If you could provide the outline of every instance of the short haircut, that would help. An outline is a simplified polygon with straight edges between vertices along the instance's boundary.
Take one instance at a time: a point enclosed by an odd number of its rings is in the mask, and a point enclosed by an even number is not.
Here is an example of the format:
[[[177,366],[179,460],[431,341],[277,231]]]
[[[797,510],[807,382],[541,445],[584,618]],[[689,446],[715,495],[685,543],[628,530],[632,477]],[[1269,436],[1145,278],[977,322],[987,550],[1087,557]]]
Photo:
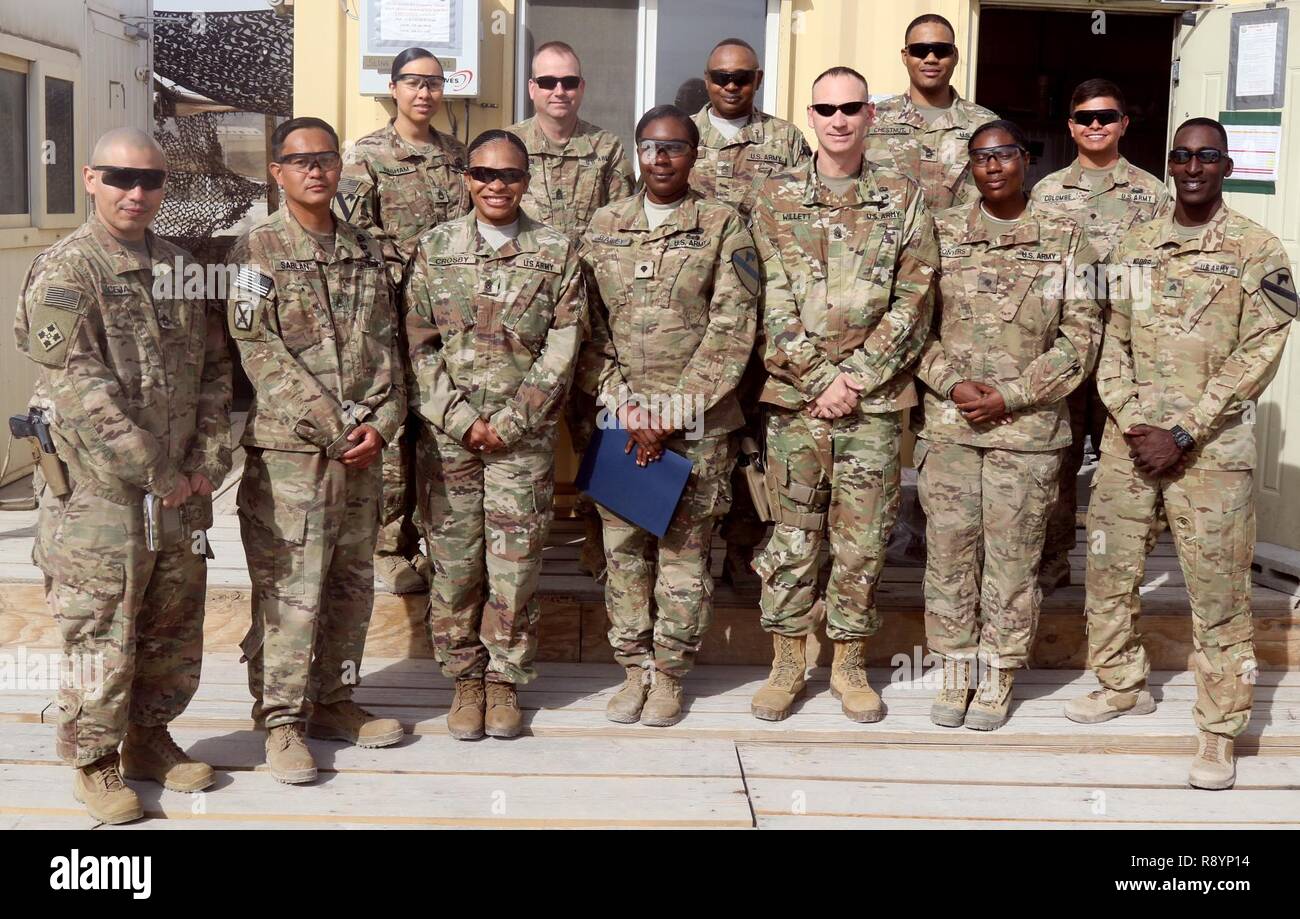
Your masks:
[[[535,72],[537,58],[544,52],[551,52],[571,56],[578,64],[578,74],[581,75],[581,60],[573,47],[564,41],[555,40],[545,42],[534,51],[530,64],[530,69]]]
[[[995,130],[1002,130],[1009,134],[1017,145],[1028,150],[1028,139],[1024,131],[1016,122],[1005,119],[995,119],[982,124],[973,131],[968,142],[968,151],[976,148],[976,140],[984,133]]]
[[[1118,85],[1111,81],[1103,78],[1094,78],[1083,81],[1073,90],[1070,100],[1070,107],[1071,113],[1081,104],[1089,99],[1101,97],[1109,97],[1115,99],[1122,114],[1126,112],[1126,102],[1124,94]]]
[[[751,44],[744,40],[736,37],[729,37],[720,41],[710,50],[709,58],[718,50],[723,47],[732,46],[739,47],[749,51],[757,61],[759,57],[756,50]]]
[[[824,71],[813,80],[812,87],[815,87],[822,80],[826,78],[837,77],[851,77],[856,79],[862,83],[864,94],[869,95],[868,85],[865,77],[853,68],[846,66],[834,66]]]
[[[698,148],[700,140],[699,128],[686,112],[674,105],[664,104],[652,108],[645,113],[636,124],[634,136],[638,143],[642,138],[642,134],[649,124],[662,119],[668,119],[675,120],[684,127],[692,147]]]
[[[467,161],[471,159],[476,150],[493,143],[505,142],[511,145],[522,157],[525,171],[529,170],[529,156],[527,147],[519,137],[511,132],[499,129],[489,129],[478,134],[470,143],[467,150]]]
[[[441,70],[441,62],[437,61],[436,55],[421,47],[411,47],[402,51],[395,57],[390,70],[390,80],[394,82],[407,64],[415,60],[430,58],[436,60]]]
[[[298,130],[315,129],[324,131],[331,137],[335,150],[339,151],[339,139],[336,131],[329,123],[319,118],[309,116],[292,118],[282,123],[275,128],[272,134],[272,159],[278,161],[281,155],[283,146],[289,135]]]
[[[905,29],[905,44],[912,30],[918,26],[929,23],[941,25],[945,27],[953,37],[954,43],[956,39],[955,30],[951,23],[943,16],[935,13],[928,13],[919,16],[912,20]]]
[[[1206,117],[1193,117],[1182,122],[1174,133],[1175,138],[1184,128],[1201,126],[1210,128],[1217,132],[1223,144],[1223,153],[1228,154],[1229,142],[1226,130],[1219,121]]]

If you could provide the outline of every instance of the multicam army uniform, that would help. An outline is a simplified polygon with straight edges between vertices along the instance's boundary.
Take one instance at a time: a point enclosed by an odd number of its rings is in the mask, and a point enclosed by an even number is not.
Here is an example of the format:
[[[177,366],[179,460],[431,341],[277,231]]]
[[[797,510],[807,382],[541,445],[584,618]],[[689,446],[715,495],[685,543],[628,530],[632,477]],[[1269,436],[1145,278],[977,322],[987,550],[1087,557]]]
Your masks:
[[[909,367],[919,354],[930,328],[938,254],[933,221],[914,182],[865,161],[859,180],[838,197],[816,179],[815,161],[767,181],[754,212],[753,229],[765,270],[763,318],[764,362],[770,375],[761,398],[772,407],[767,420],[767,469],[775,525],[771,539],[753,564],[763,581],[761,604],[764,629],[798,637],[813,632],[820,549],[828,531],[833,565],[825,597],[829,637],[837,642],[866,638],[879,628],[874,592],[884,561],[884,549],[899,508],[899,454],[903,412],[917,402]],[[813,418],[807,409],[842,373],[848,373],[864,386],[855,412],[833,420]]]
[[[240,283],[229,300],[227,321],[254,392],[242,440],[247,455],[238,497],[241,533],[253,587],[252,626],[241,646],[249,665],[249,687],[269,727],[306,719],[305,700],[328,705],[350,698],[359,670],[373,602],[373,553],[382,481],[377,462],[363,470],[346,467],[339,459],[356,444],[347,438],[359,424],[371,425],[387,443],[405,416],[404,390],[391,291],[379,242],[339,220],[334,251],[327,254],[284,207],[256,223],[232,250],[231,260],[241,265]]]
[[[182,298],[184,266],[198,267],[184,251],[150,233],[146,240],[155,270],[118,242],[95,216],[36,258],[24,283],[14,328],[18,348],[41,367],[35,400],[53,414],[51,432],[73,487],[69,495],[57,499],[47,486],[42,492],[33,560],[45,574],[45,595],[61,631],[73,681],[59,689],[56,744],[60,757],[81,767],[116,751],[130,723],[159,727],[181,715],[197,688],[201,666],[206,575],[206,530],[212,522],[211,498],[194,496],[176,514],[166,513],[158,551],[147,549],[143,509],[146,493],[165,498],[182,478],[200,472],[216,487],[230,470],[229,419],[232,373],[220,314],[203,300]]]
[[[597,211],[583,240],[585,258],[594,273],[601,301],[593,310],[590,355],[598,356],[597,395],[612,413],[630,399],[666,400],[676,396],[705,411],[691,419],[701,436],[691,439],[679,432],[663,444],[693,461],[693,470],[665,536],[660,539],[602,509],[608,575],[606,601],[610,624],[608,636],[620,665],[651,667],[678,677],[689,671],[711,622],[713,582],[708,568],[714,518],[727,510],[734,447],[729,435],[744,423],[736,389],[754,344],[760,269],[750,234],[734,208],[701,198],[694,190],[654,231],[649,228],[644,209],[645,192]]]
[[[521,214],[518,238],[495,251],[478,232],[476,215],[472,214],[434,229],[422,238],[411,264],[404,296],[410,406],[422,420],[418,451],[420,507],[433,567],[429,622],[431,642],[444,674],[457,679],[474,678],[517,684],[533,679],[540,609],[535,596],[552,509],[556,427],[586,324],[586,289],[576,251],[564,235]],[[487,420],[507,447],[503,451],[475,453],[464,447],[464,437],[478,419]]]
[[[529,152],[530,183],[521,203],[524,212],[577,242],[597,209],[632,194],[636,176],[620,139],[615,135],[579,119],[573,134],[562,147],[547,138],[534,116],[508,128],[523,140]],[[594,429],[597,408],[591,395],[574,385],[565,399],[564,416],[574,450],[580,455],[587,449]],[[575,500],[574,513],[590,520],[594,526],[599,521],[594,503],[583,494]]]
[[[802,132],[792,123],[756,110],[752,112],[749,122],[736,136],[727,140],[708,118],[712,105],[707,105],[692,118],[700,132],[699,156],[691,171],[690,185],[703,196],[732,205],[748,220],[763,183],[771,176],[801,165],[810,159],[811,151]]]
[[[1029,208],[1016,226],[991,228],[976,200],[935,215],[942,267],[934,327],[917,364],[916,375],[925,384],[920,411],[914,414],[919,497],[927,516],[926,627],[928,648],[948,658],[973,659],[977,654],[994,667],[1012,669],[1026,665],[1036,628],[1041,595],[1036,578],[1046,516],[1056,496],[1057,471],[1071,431],[1064,397],[1091,371],[1101,339],[1100,308],[1087,286],[1067,282],[1067,273],[1095,261],[1078,225]],[[989,384],[1001,394],[1011,421],[973,424],[964,419],[949,397],[954,386],[966,380]],[[984,550],[982,584],[978,577],[981,543]]]
[[[460,171],[467,163],[466,147],[459,139],[430,127],[435,142],[422,145],[412,144],[399,135],[392,121],[386,126],[361,138],[349,147],[334,204],[336,215],[362,229],[382,245],[393,286],[397,286],[422,232],[468,213],[472,203]],[[404,424],[385,448],[382,467],[383,495],[376,554],[412,558],[418,553],[419,533],[413,518],[416,506],[415,432]]]
[[[1193,659],[1198,689],[1194,713],[1199,729],[1234,738],[1248,725],[1256,671],[1250,603],[1255,524],[1251,469],[1255,467],[1254,403],[1275,374],[1297,305],[1291,266],[1279,240],[1264,228],[1222,204],[1197,237],[1179,240],[1171,213],[1128,232],[1111,255],[1112,264],[1150,273],[1149,297],[1112,299],[1097,374],[1098,389],[1109,413],[1089,514],[1087,593],[1089,662],[1105,688],[1126,691],[1144,686],[1150,665],[1136,626],[1148,544],[1163,517],[1171,528],[1192,606]],[[1179,425],[1195,439],[1183,475],[1153,480],[1137,473],[1122,432],[1143,423],[1166,429]]]
[[[907,92],[876,103],[874,121],[869,130],[866,158],[875,164],[905,175],[918,183],[923,189],[927,206],[934,212],[980,198],[971,174],[968,157],[968,143],[975,128],[999,117],[990,110],[963,99],[953,90],[952,106],[932,122],[928,122]]]
[[[1103,263],[1123,235],[1132,228],[1164,213],[1172,201],[1163,182],[1120,157],[1097,188],[1079,161],[1040,180],[1031,191],[1031,201],[1043,211],[1067,217],[1081,226],[1099,262]],[[1095,383],[1091,377],[1073,391],[1067,399],[1073,435],[1069,449],[1065,452],[1059,477],[1059,496],[1048,518],[1043,551],[1044,567],[1065,571],[1069,554],[1076,545],[1077,479],[1083,459],[1085,435],[1091,433],[1098,445],[1107,415],[1096,393]]]
[[[770,176],[801,165],[810,159],[811,151],[803,133],[794,124],[755,110],[746,126],[728,141],[708,118],[712,105],[707,105],[692,118],[700,131],[699,157],[691,171],[691,186],[704,196],[735,206],[747,220],[763,184]],[[740,470],[732,475],[732,506],[723,519],[720,532],[727,545],[749,552],[763,539],[767,526],[758,516]],[[751,357],[737,392],[747,421],[735,437],[750,436],[758,443],[762,440],[762,422],[758,402],[765,376],[760,355],[756,352]]]

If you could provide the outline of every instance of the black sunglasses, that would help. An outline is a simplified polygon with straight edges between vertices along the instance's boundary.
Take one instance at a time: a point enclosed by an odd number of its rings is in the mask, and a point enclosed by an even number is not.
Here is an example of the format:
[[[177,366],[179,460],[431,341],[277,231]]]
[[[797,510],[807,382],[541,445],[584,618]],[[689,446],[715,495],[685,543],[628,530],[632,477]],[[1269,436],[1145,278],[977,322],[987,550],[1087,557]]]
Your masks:
[[[930,42],[928,43],[910,43],[906,45],[906,50],[909,56],[918,59],[924,59],[932,54],[939,59],[944,59],[955,55],[957,51],[956,44],[944,42]]]
[[[582,77],[578,76],[569,75],[564,77],[550,76],[544,76],[534,77],[533,82],[542,89],[548,91],[553,91],[558,84],[568,91],[576,91],[582,83]]]
[[[1090,110],[1080,109],[1072,113],[1071,120],[1076,124],[1082,126],[1090,126],[1094,121],[1104,126],[1119,122],[1124,117],[1123,113],[1115,109],[1106,109]]]
[[[426,88],[432,92],[441,91],[444,87],[446,81],[444,76],[440,75],[400,74],[395,78],[394,82],[417,92],[421,87]]]
[[[866,106],[871,104],[867,101],[853,101],[836,105],[828,103],[815,103],[810,106],[815,112],[824,117],[831,117],[838,111],[848,116],[856,115]]]
[[[471,166],[464,169],[464,173],[477,182],[484,184],[490,184],[499,180],[508,185],[517,183],[528,177],[529,173],[526,169],[508,168],[501,169],[483,166]]]
[[[153,191],[162,187],[167,176],[166,170],[105,166],[91,166],[90,168],[100,173],[102,183],[120,189],[129,190],[138,185],[144,190]]]
[[[722,87],[733,84],[739,87],[747,86],[754,82],[758,71],[745,69],[736,71],[714,70],[708,70],[707,74],[711,82],[715,85]]]
[[[1225,152],[1215,148],[1202,148],[1196,151],[1192,151],[1184,147],[1180,147],[1170,150],[1168,158],[1171,163],[1182,165],[1189,163],[1193,156],[1203,164],[1213,164],[1218,162],[1226,156]]]

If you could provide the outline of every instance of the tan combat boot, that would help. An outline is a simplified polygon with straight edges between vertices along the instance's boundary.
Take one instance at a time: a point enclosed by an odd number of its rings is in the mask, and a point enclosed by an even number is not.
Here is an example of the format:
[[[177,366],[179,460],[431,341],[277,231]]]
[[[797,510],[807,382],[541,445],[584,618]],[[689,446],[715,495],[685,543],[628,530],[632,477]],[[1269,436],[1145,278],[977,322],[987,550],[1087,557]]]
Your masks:
[[[497,738],[514,738],[520,733],[522,726],[522,714],[518,704],[516,688],[513,683],[486,681],[486,710],[484,722],[487,736]]]
[[[280,782],[288,784],[302,784],[314,781],[317,776],[317,768],[305,739],[305,724],[295,721],[269,728],[266,743],[266,762],[273,778]]]
[[[121,753],[121,768],[125,778],[154,781],[173,791],[188,793],[200,791],[212,785],[215,779],[213,768],[207,764],[193,760],[177,745],[165,726],[145,726],[132,723],[129,728]]]
[[[1083,697],[1072,700],[1065,706],[1064,715],[1074,722],[1086,724],[1100,723],[1124,715],[1140,715],[1149,714],[1155,711],[1156,705],[1150,693],[1144,688],[1139,688],[1128,691],[1119,691],[1102,688],[1089,693]]]
[[[1058,554],[1054,552],[1051,556],[1044,554],[1041,560],[1037,577],[1039,585],[1044,596],[1049,595],[1058,588],[1071,586],[1071,568],[1068,554],[1064,553]]]
[[[625,679],[623,684],[607,703],[606,719],[617,723],[634,723],[639,720],[649,692],[650,672],[638,664],[625,666]]]
[[[603,522],[595,511],[583,517],[584,525],[584,538],[578,561],[579,569],[598,582],[602,582],[606,574],[606,560],[603,539]]]
[[[930,715],[931,721],[936,725],[948,727],[963,727],[971,697],[971,659],[944,658],[942,667],[943,683],[932,704]]]
[[[1014,670],[988,666],[981,677],[975,696],[965,716],[964,726],[970,729],[982,731],[991,731],[1000,728],[1008,719],[1014,681]]]
[[[119,755],[115,752],[93,763],[76,769],[74,775],[74,796],[77,801],[84,804],[92,817],[101,823],[113,825],[125,823],[140,819],[143,815],[143,808],[136,793],[125,784],[119,770]]]
[[[1193,761],[1188,778],[1189,785],[1196,788],[1212,790],[1230,789],[1235,784],[1235,770],[1234,739],[1205,731],[1200,731],[1197,757]]]
[[[660,727],[673,725],[679,722],[683,716],[682,706],[683,692],[680,680],[674,676],[656,669],[651,672],[651,688],[639,722],[644,725]]]
[[[315,703],[312,708],[308,729],[309,735],[316,738],[343,740],[363,748],[383,748],[397,743],[402,739],[404,732],[402,726],[395,718],[378,718],[350,699],[330,704]]]
[[[881,698],[869,685],[865,663],[865,639],[847,641],[835,641],[830,685],[833,697],[841,701],[843,712],[850,720],[861,723],[879,722],[884,716],[884,707]]]
[[[422,575],[414,562],[399,555],[384,554],[374,557],[374,584],[377,589],[395,594],[421,593],[428,590],[428,582]]]
[[[485,692],[483,678],[456,679],[455,692],[447,719],[448,730],[452,737],[459,740],[476,740],[484,737]]]
[[[760,720],[777,721],[783,720],[790,715],[793,704],[803,693],[806,683],[806,636],[789,636],[773,633],[774,661],[766,684],[757,691],[751,702],[751,713]]]

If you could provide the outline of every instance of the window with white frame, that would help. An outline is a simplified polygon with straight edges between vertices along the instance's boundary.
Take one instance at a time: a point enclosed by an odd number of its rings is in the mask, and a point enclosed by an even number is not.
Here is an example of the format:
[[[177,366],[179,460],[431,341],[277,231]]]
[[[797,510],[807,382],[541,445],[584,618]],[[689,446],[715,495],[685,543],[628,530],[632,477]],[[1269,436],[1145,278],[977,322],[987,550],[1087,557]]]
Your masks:
[[[694,113],[708,101],[703,82],[706,58],[717,41],[735,36],[754,45],[766,74],[759,106],[770,113],[776,102],[777,41],[780,0],[518,0],[515,113],[518,120],[533,114],[526,89],[533,50],[547,41],[562,40],[574,47],[582,61],[586,87],[581,117],[619,135],[630,151],[634,125],[642,113],[657,104],[675,103]]]
[[[78,129],[82,101],[79,97],[77,59],[71,54],[0,34],[0,109],[11,114],[0,137],[0,228],[52,228],[76,226],[85,210],[79,183],[79,159],[83,154]]]

